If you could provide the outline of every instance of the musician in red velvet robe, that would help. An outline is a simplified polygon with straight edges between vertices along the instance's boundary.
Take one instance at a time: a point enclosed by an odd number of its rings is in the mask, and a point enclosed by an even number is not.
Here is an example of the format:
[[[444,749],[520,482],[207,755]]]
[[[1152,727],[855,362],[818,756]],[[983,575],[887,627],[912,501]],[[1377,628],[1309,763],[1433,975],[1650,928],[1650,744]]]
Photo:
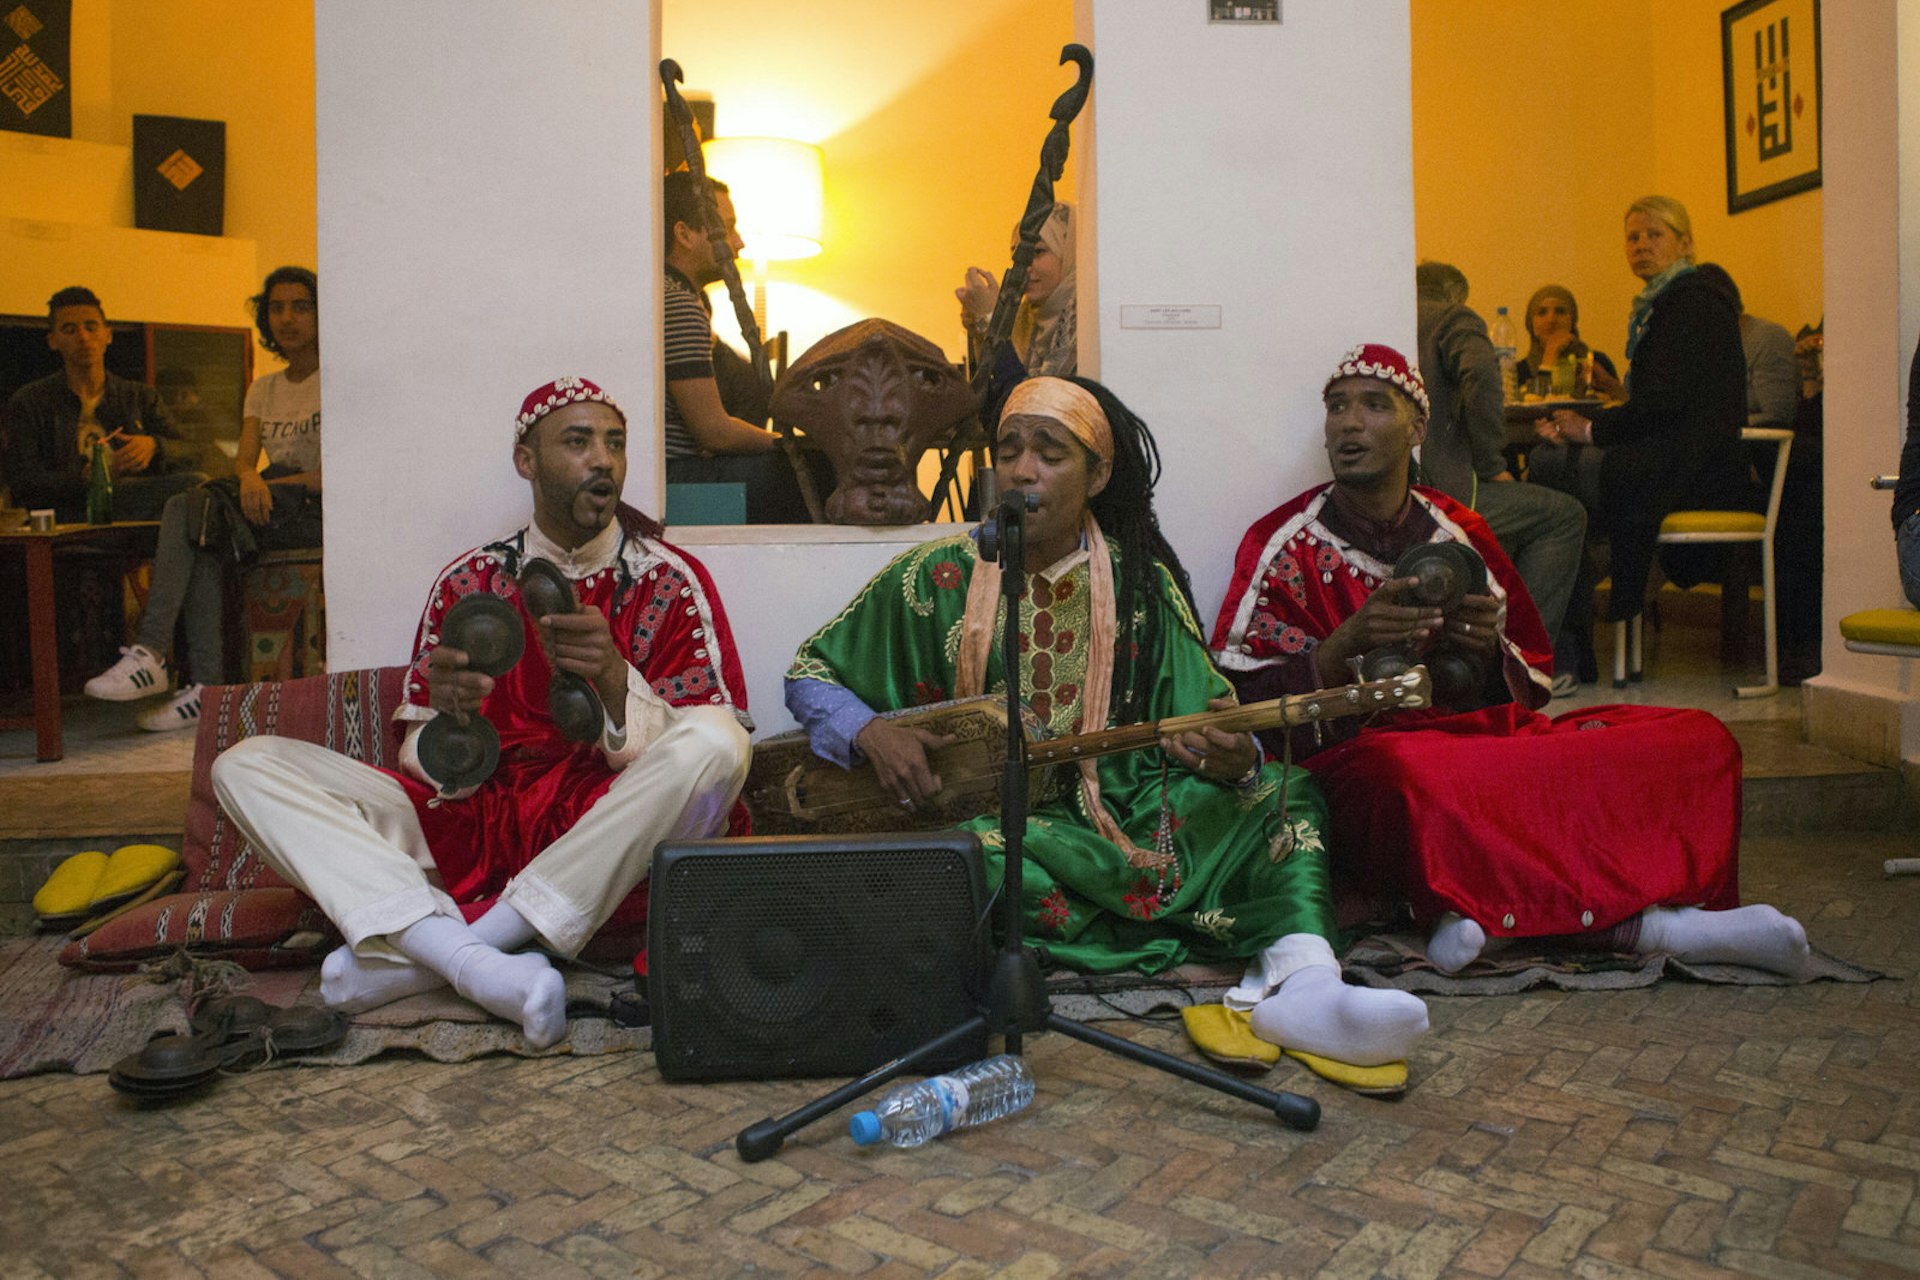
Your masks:
[[[1424,438],[1427,401],[1419,373],[1394,349],[1372,344],[1351,350],[1325,384],[1325,443],[1334,478],[1257,520],[1242,540],[1210,649],[1245,702],[1349,683],[1363,654],[1384,645],[1449,646],[1476,657],[1487,677],[1463,707],[1397,715],[1390,725],[1349,720],[1267,735],[1267,749],[1306,758],[1329,801],[1333,861],[1380,906],[1398,898],[1433,928],[1428,959],[1450,973],[1478,958],[1491,939],[1589,934],[1593,946],[1798,972],[1808,955],[1802,926],[1765,905],[1737,908],[1740,752],[1722,724],[1704,712],[1642,707],[1592,708],[1552,721],[1531,711],[1549,697],[1551,657],[1544,629],[1523,585],[1480,516],[1442,494],[1409,484],[1412,451]],[[1410,546],[1451,540],[1470,543],[1488,564],[1489,589],[1446,610],[1406,602],[1413,579],[1392,577],[1395,562]]]
[[[442,572],[429,595],[400,719],[413,722],[396,773],[361,764],[310,743],[264,736],[246,739],[216,760],[213,778],[221,803],[276,870],[315,899],[347,940],[322,966],[322,994],[329,1004],[353,1013],[444,983],[493,1013],[517,1022],[535,1045],[552,1044],[565,1030],[564,987],[544,955],[517,950],[536,940],[561,955],[575,954],[642,881],[658,841],[727,831],[749,758],[743,683],[725,614],[703,566],[659,537],[660,526],[621,504],[627,425],[617,406],[593,382],[567,377],[529,394],[517,422],[514,463],[534,492],[534,520],[515,534],[462,556]],[[456,600],[485,591],[512,604],[526,636],[521,659],[495,679],[470,668],[467,654],[441,640],[442,621]],[[477,785],[453,789],[429,777],[417,750],[421,727],[441,714],[482,715],[500,734],[500,764]],[[549,712],[548,687],[556,671],[572,672],[590,684],[600,703],[597,741],[571,741]],[[533,617],[521,597],[518,575],[535,556],[554,564],[571,587],[578,608]]]

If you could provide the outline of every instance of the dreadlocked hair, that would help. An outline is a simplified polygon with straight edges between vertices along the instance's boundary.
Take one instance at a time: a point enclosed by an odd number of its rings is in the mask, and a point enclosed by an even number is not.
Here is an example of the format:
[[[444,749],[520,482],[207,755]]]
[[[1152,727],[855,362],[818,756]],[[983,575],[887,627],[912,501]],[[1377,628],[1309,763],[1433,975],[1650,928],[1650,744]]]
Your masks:
[[[1164,566],[1191,610],[1193,602],[1189,575],[1162,532],[1153,504],[1153,492],[1162,472],[1156,441],[1146,424],[1101,384],[1078,376],[1067,379],[1094,395],[1108,421],[1114,441],[1113,470],[1106,486],[1088,505],[1119,561],[1115,587],[1115,661],[1109,712],[1115,723],[1134,723],[1147,717],[1149,697],[1162,662],[1162,611],[1158,606],[1157,562]]]

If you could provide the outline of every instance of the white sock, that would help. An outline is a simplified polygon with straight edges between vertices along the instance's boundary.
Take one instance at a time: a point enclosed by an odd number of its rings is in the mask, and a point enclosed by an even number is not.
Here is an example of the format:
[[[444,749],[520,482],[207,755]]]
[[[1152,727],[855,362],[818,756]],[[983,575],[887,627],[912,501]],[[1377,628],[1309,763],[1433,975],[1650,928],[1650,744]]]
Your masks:
[[[1300,969],[1315,966],[1338,968],[1338,962],[1329,943],[1317,934],[1296,933],[1283,936],[1271,943],[1250,960],[1240,983],[1223,994],[1222,1003],[1229,1009],[1250,1010],[1275,992],[1287,977]]]
[[[450,916],[432,915],[390,936],[394,946],[418,964],[439,973],[461,995],[497,1016],[520,1024],[527,1039],[536,1047],[545,1048],[560,1039],[566,1029],[564,980],[542,955],[535,953],[508,955],[491,946],[462,921]]]
[[[1250,1010],[1271,994],[1278,984],[1269,978],[1272,967],[1270,948],[1251,959],[1240,983],[1223,994],[1222,1003],[1228,1008],[1238,1010]]]
[[[1475,921],[1450,912],[1443,915],[1433,931],[1426,948],[1426,957],[1440,972],[1451,975],[1458,972],[1479,957],[1486,948],[1487,938],[1483,928]]]
[[[357,1014],[445,985],[445,979],[433,970],[406,959],[368,959],[356,955],[350,946],[343,944],[325,958],[321,967],[321,995],[327,1006],[349,1014]]]
[[[1413,1045],[1428,1029],[1427,1008],[1419,998],[1405,992],[1345,985],[1337,967],[1316,966],[1297,970],[1282,983],[1278,991],[1257,1005],[1251,1013],[1251,1028],[1258,1038],[1286,1049],[1301,1050],[1355,1066],[1375,1066],[1404,1059]]]
[[[321,970],[321,995],[328,1006],[353,1015],[446,985],[446,979],[432,968],[404,959],[364,959],[345,944],[326,956]],[[535,938],[534,928],[508,904],[498,903],[470,926],[473,934],[486,944],[504,952],[517,951]]]
[[[1739,964],[1790,975],[1803,973],[1810,955],[1803,925],[1766,904],[1754,904],[1732,910],[1710,911],[1697,908],[1648,908],[1641,916],[1641,931],[1636,949],[1639,953],[1664,952],[1694,962]]]

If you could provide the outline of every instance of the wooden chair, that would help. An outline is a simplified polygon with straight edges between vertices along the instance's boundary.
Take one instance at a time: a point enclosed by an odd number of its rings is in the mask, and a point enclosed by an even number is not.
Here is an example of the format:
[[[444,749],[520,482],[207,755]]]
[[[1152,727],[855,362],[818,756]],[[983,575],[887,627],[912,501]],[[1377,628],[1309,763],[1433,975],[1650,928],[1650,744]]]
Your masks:
[[[1748,428],[1741,429],[1742,440],[1772,442],[1777,450],[1765,512],[1691,510],[1671,512],[1662,522],[1657,542],[1670,545],[1700,543],[1759,544],[1761,552],[1765,667],[1764,683],[1734,688],[1736,698],[1773,696],[1778,690],[1778,644],[1775,604],[1774,540],[1794,432],[1784,428]],[[1623,687],[1642,673],[1642,615],[1637,614],[1629,621],[1615,622],[1614,687]]]

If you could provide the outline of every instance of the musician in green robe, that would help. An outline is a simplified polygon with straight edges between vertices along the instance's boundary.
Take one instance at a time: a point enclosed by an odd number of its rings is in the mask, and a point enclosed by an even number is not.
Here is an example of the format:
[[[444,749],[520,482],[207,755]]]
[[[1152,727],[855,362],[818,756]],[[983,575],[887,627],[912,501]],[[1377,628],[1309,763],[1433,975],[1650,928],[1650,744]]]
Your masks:
[[[1251,962],[1227,1005],[1250,1010],[1253,1032],[1271,1044],[1363,1067],[1397,1061],[1427,1027],[1425,1006],[1411,994],[1344,986],[1332,945],[1337,940],[1319,793],[1305,771],[1262,760],[1251,736],[1209,728],[1162,739],[1160,747],[1080,762],[1054,798],[1034,803],[1025,839],[1024,903],[1030,940],[1053,962],[1084,970],[1158,972],[1188,960]],[[1030,710],[1057,735],[1233,706],[1233,690],[1210,662],[1193,610],[1187,574],[1161,532],[1151,501],[1160,461],[1148,428],[1098,382],[1041,376],[1018,384],[1005,406],[997,435],[996,462],[1002,486],[1038,499],[1027,515],[1020,683]],[[947,740],[927,729],[900,725],[875,713],[1003,691],[1000,565],[981,558],[971,537],[928,542],[896,558],[801,648],[787,676],[787,702],[816,753],[845,767],[868,764],[892,802],[912,809],[941,790],[926,753]],[[1003,845],[996,814],[965,823],[987,846],[990,882],[999,882]]]

